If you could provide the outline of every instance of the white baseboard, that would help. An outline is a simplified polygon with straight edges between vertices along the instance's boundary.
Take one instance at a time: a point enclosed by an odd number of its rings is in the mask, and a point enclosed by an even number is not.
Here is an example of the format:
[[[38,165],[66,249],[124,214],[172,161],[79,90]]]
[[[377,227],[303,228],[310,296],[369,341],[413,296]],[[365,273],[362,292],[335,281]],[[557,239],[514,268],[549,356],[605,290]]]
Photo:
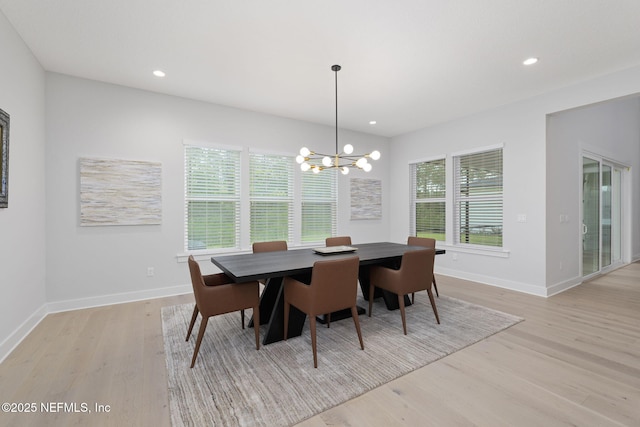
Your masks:
[[[582,277],[576,277],[563,281],[563,282],[552,285],[547,288],[547,296],[552,296],[558,294],[581,284],[583,281]]]
[[[453,269],[441,268],[437,268],[435,273],[480,283],[488,285],[525,293],[536,296],[547,297],[548,295],[546,287],[541,287],[519,282],[506,280],[493,277],[475,274]]]
[[[0,345],[0,363],[2,363],[6,358],[20,343],[48,314],[87,308],[145,300],[185,294],[193,292],[191,284],[141,291],[140,291],[69,300],[49,302],[44,304],[30,316],[6,339]]]
[[[0,344],[0,362],[1,364],[4,360],[20,343],[40,322],[48,313],[47,308],[47,304],[45,303],[30,316],[11,334]]]
[[[185,294],[193,292],[191,284],[155,289],[115,294],[85,298],[50,302],[47,305],[48,309],[48,313],[54,313],[74,310],[102,306],[131,302],[150,299],[166,297]]]

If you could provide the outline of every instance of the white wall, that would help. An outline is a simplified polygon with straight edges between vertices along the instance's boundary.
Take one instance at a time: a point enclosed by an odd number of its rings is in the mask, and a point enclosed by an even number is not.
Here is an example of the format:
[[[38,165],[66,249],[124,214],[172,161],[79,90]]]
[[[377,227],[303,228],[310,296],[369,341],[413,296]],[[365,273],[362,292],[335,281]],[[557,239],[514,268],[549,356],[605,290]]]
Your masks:
[[[47,301],[56,302],[86,298],[88,304],[104,302],[107,295],[126,294],[132,298],[165,294],[190,289],[187,265],[177,261],[176,255],[183,253],[184,217],[184,177],[183,140],[189,139],[296,154],[302,145],[329,152],[334,151],[335,137],[334,128],[246,111],[51,73],[47,73],[46,110],[47,114]],[[162,226],[79,227],[78,161],[79,157],[95,157],[162,162],[162,195],[163,215]],[[379,221],[349,221],[348,202],[349,177],[365,176],[362,171],[339,177],[339,233],[351,233],[354,243],[388,239],[388,139],[359,133],[345,131],[340,133],[341,143],[351,142],[358,151],[379,149],[383,156],[366,176],[383,180],[383,202],[384,218]],[[154,277],[146,277],[147,266],[156,268]],[[215,270],[208,262],[202,262],[205,272]],[[64,309],[66,304],[61,303],[53,306]]]
[[[581,239],[580,209],[582,201],[580,195],[582,167],[582,150],[586,150],[630,167],[629,178],[632,189],[640,188],[640,96],[633,96],[552,114],[548,117],[547,158],[547,199],[548,203],[547,216],[547,231],[548,241],[554,243],[547,246],[547,281],[551,284],[575,283],[581,279],[579,243]],[[632,247],[628,257],[634,259],[640,258],[640,225],[637,219],[637,214],[640,210],[640,199],[636,191],[629,193],[633,195],[631,208],[636,214],[632,216],[633,229],[629,230]],[[568,215],[570,220],[562,223],[559,220],[560,215]]]
[[[44,70],[0,11],[0,51],[3,59],[0,68],[0,108],[10,115],[10,139],[8,208],[0,210],[0,319],[0,360],[39,319],[34,314],[42,309],[45,301],[45,130],[44,100],[45,92]]]
[[[567,248],[566,235],[547,231],[547,218],[559,218],[560,211],[567,210],[565,197],[577,197],[576,174],[553,162],[547,170],[546,115],[552,113],[640,92],[640,67],[635,67],[564,88],[553,92],[493,110],[415,132],[392,139],[391,178],[391,241],[404,241],[409,231],[409,183],[408,162],[413,160],[500,143],[504,143],[504,248],[509,251],[509,256],[505,258],[463,252],[459,253],[454,247],[442,245],[449,253],[438,257],[436,268],[437,272],[540,295],[547,295],[572,285],[564,282],[568,275],[547,274],[548,264],[553,259],[553,269],[558,267],[557,256],[575,256],[570,253],[560,253],[556,248]],[[640,220],[635,209],[633,227],[635,240],[633,252],[638,253]],[[527,223],[517,222],[518,214],[526,214]],[[637,151],[628,150],[629,156],[636,156],[633,161],[638,162]],[[638,194],[634,193],[634,207],[638,208]],[[570,161],[578,161],[574,155]],[[572,215],[573,222],[578,218]]]
[[[11,114],[10,187],[8,209],[0,209],[0,291],[0,358],[50,309],[70,308],[189,290],[186,265],[177,262],[177,254],[183,253],[183,138],[295,153],[303,145],[333,151],[333,128],[45,72],[4,17],[0,13],[0,50],[8,60],[0,68],[0,107]],[[574,85],[531,99],[392,139],[345,131],[341,133],[341,142],[352,142],[358,151],[380,150],[383,156],[369,177],[383,180],[383,219],[379,221],[350,221],[349,216],[349,177],[340,177],[338,234],[351,234],[354,243],[380,240],[405,241],[409,231],[409,186],[408,161],[499,143],[504,144],[505,172],[504,244],[508,257],[497,257],[457,251],[449,246],[447,255],[438,257],[438,272],[540,295],[557,291],[574,277],[573,264],[560,274],[556,270],[558,257],[574,258],[565,242],[574,238],[551,224],[560,212],[572,215],[570,198],[578,195],[571,184],[557,186],[553,183],[568,183],[576,177],[558,160],[562,153],[575,153],[575,145],[547,145],[546,116],[564,110],[640,92],[640,66]],[[163,166],[163,224],[158,226],[105,227],[79,227],[78,159],[85,156],[160,161]],[[640,258],[640,202],[636,190],[633,194],[633,257]],[[612,153],[627,154],[633,167],[633,187],[640,188],[637,151],[625,148]],[[155,267],[155,277],[146,278],[146,267]],[[517,214],[527,214],[527,223],[516,222]],[[599,142],[588,142],[598,148],[607,148]],[[616,126],[602,126],[615,134]],[[633,139],[631,131],[620,140]]]
[[[544,115],[538,116],[525,105],[517,104],[512,106],[426,129],[393,139],[391,167],[395,172],[391,178],[393,215],[392,213],[391,240],[401,242],[406,241],[409,231],[409,178],[408,165],[410,161],[498,144],[503,144],[504,192],[503,246],[508,254],[479,254],[457,251],[453,246],[437,245],[447,250],[447,254],[438,256],[435,270],[441,273],[493,284],[535,294],[543,294],[545,285],[544,266],[544,238],[527,238],[528,234],[535,236],[544,236],[544,185],[538,185],[544,182]],[[527,223],[520,223],[516,221],[518,214],[527,214]],[[451,157],[447,157],[447,169],[452,170]]]

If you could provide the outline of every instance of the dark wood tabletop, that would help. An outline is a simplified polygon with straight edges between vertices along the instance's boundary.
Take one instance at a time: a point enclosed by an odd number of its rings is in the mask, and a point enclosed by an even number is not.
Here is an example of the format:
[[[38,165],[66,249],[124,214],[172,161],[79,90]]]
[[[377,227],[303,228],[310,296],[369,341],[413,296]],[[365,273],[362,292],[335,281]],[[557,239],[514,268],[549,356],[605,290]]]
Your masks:
[[[337,259],[358,256],[360,264],[359,281],[365,299],[369,298],[369,265],[398,266],[403,254],[408,251],[425,249],[420,246],[383,242],[352,245],[357,250],[350,252],[321,255],[310,248],[270,252],[215,256],[211,257],[211,261],[233,280],[238,283],[267,278],[260,300],[260,319],[251,319],[250,326],[255,321],[268,325],[266,333],[263,337],[263,345],[283,340],[283,290],[282,281],[285,276],[309,276],[316,261]],[[292,306],[289,321],[288,337],[300,336],[305,321],[306,315]],[[388,309],[397,308],[397,295],[388,296],[388,290],[374,296],[383,296]],[[446,252],[443,250],[436,250],[437,255]],[[406,298],[406,305],[411,305],[410,301]],[[333,314],[331,319],[338,319]]]
[[[355,256],[360,257],[360,265],[366,265],[377,264],[390,259],[401,257],[406,251],[424,249],[420,246],[411,246],[403,244],[383,242],[352,245],[357,249],[353,252],[325,255],[317,254],[310,248],[271,252],[216,256],[211,257],[211,261],[236,282],[243,282],[265,278],[280,277],[308,273],[313,266],[314,262],[329,259],[337,259]],[[436,253],[445,253],[442,249]]]

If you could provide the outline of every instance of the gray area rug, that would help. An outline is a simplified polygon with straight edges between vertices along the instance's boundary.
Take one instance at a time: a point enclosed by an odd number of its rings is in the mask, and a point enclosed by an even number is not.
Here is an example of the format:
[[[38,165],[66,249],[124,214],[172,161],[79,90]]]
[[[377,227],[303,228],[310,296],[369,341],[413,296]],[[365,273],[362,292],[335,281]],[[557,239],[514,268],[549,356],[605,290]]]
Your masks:
[[[318,370],[314,368],[307,320],[302,336],[265,346],[256,351],[253,328],[241,329],[239,312],[210,318],[194,369],[189,368],[200,320],[196,322],[190,342],[184,342],[193,307],[192,303],[162,308],[162,314],[171,418],[173,426],[286,426],[295,424],[505,329],[519,322],[521,318],[445,296],[436,299],[441,325],[436,322],[425,291],[416,295],[416,304],[407,308],[407,336],[403,335],[399,310],[388,311],[381,301],[376,301],[372,317],[360,316],[365,351],[360,349],[352,318],[331,323],[331,328],[318,324],[317,336],[318,356]],[[366,308],[368,303],[360,299],[359,305]]]

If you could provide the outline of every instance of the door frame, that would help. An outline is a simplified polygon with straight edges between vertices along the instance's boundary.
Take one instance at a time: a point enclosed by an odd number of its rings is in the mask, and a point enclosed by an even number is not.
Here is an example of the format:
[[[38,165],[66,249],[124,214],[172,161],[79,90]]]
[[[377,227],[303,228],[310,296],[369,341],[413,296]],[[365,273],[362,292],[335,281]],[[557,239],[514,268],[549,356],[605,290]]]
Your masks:
[[[624,163],[590,151],[582,149],[580,153],[579,183],[579,206],[580,218],[578,222],[579,268],[580,276],[585,280],[616,269],[631,263],[631,211],[632,205],[630,177],[631,179],[631,167]],[[600,225],[599,236],[599,244],[598,269],[593,273],[587,275],[583,275],[583,223],[584,219],[583,200],[583,162],[584,156],[599,163],[600,183],[600,187],[602,180],[602,165],[605,164],[612,167],[612,171],[617,168],[621,171],[620,196],[621,221],[620,226],[621,249],[620,260],[616,262],[612,260],[611,264],[603,268],[602,263],[602,194],[600,194],[599,201],[599,207],[600,211],[599,220]]]

